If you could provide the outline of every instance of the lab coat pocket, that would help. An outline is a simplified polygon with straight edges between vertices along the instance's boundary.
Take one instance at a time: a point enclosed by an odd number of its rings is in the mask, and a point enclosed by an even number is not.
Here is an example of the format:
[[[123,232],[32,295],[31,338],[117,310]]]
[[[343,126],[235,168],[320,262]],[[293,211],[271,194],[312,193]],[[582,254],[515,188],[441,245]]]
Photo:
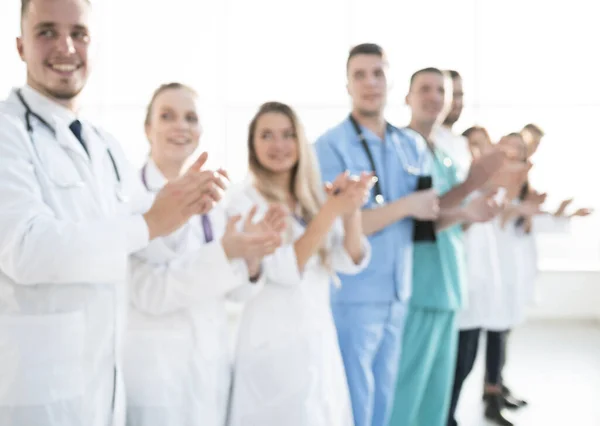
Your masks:
[[[82,311],[44,315],[8,315],[0,316],[0,407],[19,406],[46,405],[54,402],[72,400],[82,396],[84,392],[84,365],[85,319]]]
[[[127,391],[128,405],[142,407],[174,407],[178,406],[184,408],[186,389],[190,389],[191,366],[190,359],[192,340],[188,333],[170,330],[130,330],[127,335],[124,375]]]
[[[62,148],[56,144],[37,144],[36,148],[43,175],[50,183],[53,189],[60,191],[72,189],[79,189],[83,187],[83,180],[75,162],[83,161],[74,155],[72,157]]]

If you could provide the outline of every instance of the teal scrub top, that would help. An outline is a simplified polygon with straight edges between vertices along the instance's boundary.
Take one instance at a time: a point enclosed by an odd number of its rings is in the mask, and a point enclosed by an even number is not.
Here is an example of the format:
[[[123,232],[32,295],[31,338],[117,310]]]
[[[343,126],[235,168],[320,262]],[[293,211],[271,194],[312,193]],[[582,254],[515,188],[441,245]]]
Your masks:
[[[462,227],[460,223],[437,233],[435,242],[415,242],[413,253],[413,284],[411,306],[452,311],[460,310],[463,305],[463,286],[466,281],[466,262]],[[433,188],[437,190],[438,194],[442,195],[461,182],[455,166],[450,157],[439,149],[435,147],[435,156],[430,151],[424,167],[431,174]]]

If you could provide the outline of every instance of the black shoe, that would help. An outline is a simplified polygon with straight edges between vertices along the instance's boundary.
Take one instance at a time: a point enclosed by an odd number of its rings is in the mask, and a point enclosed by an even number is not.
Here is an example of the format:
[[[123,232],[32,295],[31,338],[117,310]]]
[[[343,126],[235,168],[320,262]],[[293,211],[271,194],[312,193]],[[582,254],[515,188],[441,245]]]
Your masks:
[[[503,385],[502,388],[502,395],[503,393],[505,407],[509,409],[518,409],[528,405],[527,401],[518,398],[513,396],[509,388]]]
[[[520,399],[512,395],[510,389],[503,385],[502,388],[502,393],[504,400],[504,406],[509,409],[514,410],[521,408],[528,405],[528,401]],[[483,393],[482,400],[487,402],[489,398],[490,394]]]
[[[503,410],[504,406],[503,399],[504,399],[502,395],[489,395],[485,398],[487,399],[487,403],[485,411],[485,417],[498,425],[503,426],[514,426],[514,424],[506,418],[504,417]]]

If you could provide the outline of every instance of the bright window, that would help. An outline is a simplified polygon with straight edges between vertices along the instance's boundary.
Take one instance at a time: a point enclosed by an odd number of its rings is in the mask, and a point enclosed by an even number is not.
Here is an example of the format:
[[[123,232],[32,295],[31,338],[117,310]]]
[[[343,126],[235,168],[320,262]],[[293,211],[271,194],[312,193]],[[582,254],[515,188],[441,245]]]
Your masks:
[[[86,95],[86,113],[119,137],[133,164],[142,165],[147,149],[142,123],[147,101],[157,84],[177,80],[193,85],[202,95],[204,136],[201,145],[211,153],[211,164],[227,167],[235,180],[245,176],[247,125],[260,103],[270,100],[280,100],[296,107],[311,139],[342,120],[349,111],[345,85],[345,59],[350,46],[367,40],[381,44],[390,55],[392,88],[387,116],[395,125],[406,125],[409,116],[404,101],[409,75],[418,68],[433,66],[458,69],[465,79],[466,106],[457,131],[476,123],[487,127],[494,138],[519,129],[527,122],[537,122],[547,133],[535,165],[533,178],[536,188],[550,192],[549,205],[557,205],[562,198],[575,197],[574,205],[600,208],[600,169],[595,167],[596,121],[600,114],[600,80],[597,76],[594,42],[600,39],[595,3],[584,0],[571,0],[566,8],[563,3],[531,0],[506,0],[499,2],[480,0],[422,0],[414,3],[388,0],[257,0],[187,1],[102,0],[95,3],[95,68]],[[571,235],[542,237],[539,244],[543,267],[583,269],[600,267],[600,219],[595,216],[573,222]],[[0,94],[23,82],[24,69],[15,52],[14,39],[19,30],[19,1],[3,1],[0,6],[0,55],[3,59]]]

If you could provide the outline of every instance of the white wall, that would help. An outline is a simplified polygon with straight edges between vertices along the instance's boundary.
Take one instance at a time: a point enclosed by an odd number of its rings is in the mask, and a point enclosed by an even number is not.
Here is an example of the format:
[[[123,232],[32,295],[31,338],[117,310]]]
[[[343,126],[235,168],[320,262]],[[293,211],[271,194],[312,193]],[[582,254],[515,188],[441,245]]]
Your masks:
[[[600,271],[541,271],[536,283],[537,297],[537,304],[531,308],[530,319],[544,319],[593,320],[600,321]]]
[[[403,126],[409,117],[403,101],[410,73],[424,66],[451,67],[463,73],[466,105],[458,130],[476,123],[487,127],[494,137],[513,131],[530,121],[540,124],[548,134],[534,168],[537,188],[549,191],[554,204],[567,197],[575,196],[575,205],[600,208],[600,168],[596,167],[598,146],[589,136],[597,134],[597,118],[600,114],[600,80],[597,76],[595,45],[600,36],[595,3],[588,0],[570,0],[569,7],[544,0],[506,0],[498,3],[485,0],[425,0],[410,2],[391,0],[254,0],[187,1],[103,0],[95,2],[95,70],[85,97],[88,114],[120,138],[133,164],[142,163],[147,147],[143,132],[144,108],[153,89],[162,82],[180,80],[196,87],[204,99],[202,148],[210,151],[215,162],[229,168],[236,179],[243,176],[246,166],[245,136],[250,118],[260,103],[277,98],[296,107],[311,139],[339,121],[348,113],[348,100],[345,91],[345,58],[351,45],[368,41],[379,43],[388,51],[391,64],[388,120]],[[581,318],[600,317],[600,272],[585,272],[577,263],[583,262],[600,271],[600,214],[574,224],[570,235],[547,238],[540,243],[540,256],[547,265],[539,278],[540,304],[531,312],[534,317]],[[14,38],[19,32],[19,1],[0,0],[0,96],[23,81],[24,69],[16,54]],[[566,264],[564,271],[556,271],[558,263]]]

